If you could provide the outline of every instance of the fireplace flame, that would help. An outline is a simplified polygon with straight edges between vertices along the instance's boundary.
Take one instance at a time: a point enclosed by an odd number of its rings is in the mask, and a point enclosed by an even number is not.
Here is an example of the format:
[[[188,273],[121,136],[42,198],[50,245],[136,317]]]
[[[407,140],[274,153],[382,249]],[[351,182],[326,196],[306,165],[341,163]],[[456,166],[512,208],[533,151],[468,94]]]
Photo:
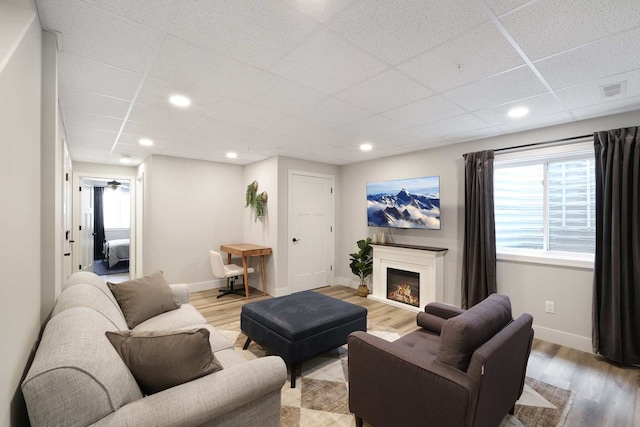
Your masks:
[[[415,306],[419,306],[419,298],[411,294],[411,284],[405,282],[398,285],[395,291],[389,292],[388,297],[390,299],[409,304]]]

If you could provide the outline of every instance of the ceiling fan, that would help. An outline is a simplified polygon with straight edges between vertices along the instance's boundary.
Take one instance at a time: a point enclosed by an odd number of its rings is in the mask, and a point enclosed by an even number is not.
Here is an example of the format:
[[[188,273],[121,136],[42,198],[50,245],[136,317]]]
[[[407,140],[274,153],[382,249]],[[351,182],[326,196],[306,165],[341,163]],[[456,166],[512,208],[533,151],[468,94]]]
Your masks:
[[[114,179],[114,180],[108,182],[107,185],[108,186],[112,189],[114,190],[118,189],[121,184],[122,186],[122,184]]]

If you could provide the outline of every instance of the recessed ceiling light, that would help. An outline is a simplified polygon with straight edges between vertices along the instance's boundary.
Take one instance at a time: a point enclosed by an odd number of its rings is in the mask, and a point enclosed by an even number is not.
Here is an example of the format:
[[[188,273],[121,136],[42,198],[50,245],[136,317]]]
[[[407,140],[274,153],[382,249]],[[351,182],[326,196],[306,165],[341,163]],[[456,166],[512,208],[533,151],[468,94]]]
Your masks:
[[[143,138],[139,140],[139,144],[140,144],[144,146],[151,146],[153,145],[153,141],[149,139],[145,138]]]
[[[525,107],[515,107],[508,112],[508,116],[512,118],[520,118],[525,116],[529,113],[529,109]]]
[[[226,155],[226,157],[230,159],[234,159],[238,157],[238,154],[234,152],[227,152]]]
[[[363,151],[371,151],[373,147],[372,144],[368,143],[364,143],[360,145],[360,150]]]
[[[169,98],[170,103],[176,106],[181,107],[185,107],[189,106],[191,102],[190,99],[184,96],[180,95],[174,95]]]
[[[130,164],[131,163],[131,159],[130,156],[126,155],[122,155],[120,159],[120,163],[126,164]]]

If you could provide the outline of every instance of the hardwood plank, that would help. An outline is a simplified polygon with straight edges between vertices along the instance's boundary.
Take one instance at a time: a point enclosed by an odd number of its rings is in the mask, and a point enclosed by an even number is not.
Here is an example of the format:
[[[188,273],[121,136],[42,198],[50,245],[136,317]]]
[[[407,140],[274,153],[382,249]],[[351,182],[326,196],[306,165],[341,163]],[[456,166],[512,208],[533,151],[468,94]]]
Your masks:
[[[575,391],[575,398],[565,423],[565,427],[640,427],[640,369],[636,367],[626,367],[614,364],[599,356],[540,340],[535,338],[527,368],[527,376]],[[328,286],[315,291],[367,308],[369,319],[383,326],[393,328],[404,334],[417,329],[415,313],[365,298],[358,297],[355,289],[342,286]],[[210,290],[192,293],[191,302],[213,327],[239,320],[241,308],[245,303],[270,298],[259,291],[251,288],[250,299],[246,300],[242,295],[229,295],[217,300],[218,290]]]

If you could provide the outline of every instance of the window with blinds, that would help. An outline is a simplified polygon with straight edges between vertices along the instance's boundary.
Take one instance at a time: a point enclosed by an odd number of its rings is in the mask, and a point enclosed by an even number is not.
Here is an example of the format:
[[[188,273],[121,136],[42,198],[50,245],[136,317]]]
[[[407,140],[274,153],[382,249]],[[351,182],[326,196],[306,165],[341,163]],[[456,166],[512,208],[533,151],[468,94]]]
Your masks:
[[[494,166],[494,193],[496,232],[496,247],[499,252],[554,256],[593,255],[595,246],[595,164],[592,142],[575,144],[496,155]]]

